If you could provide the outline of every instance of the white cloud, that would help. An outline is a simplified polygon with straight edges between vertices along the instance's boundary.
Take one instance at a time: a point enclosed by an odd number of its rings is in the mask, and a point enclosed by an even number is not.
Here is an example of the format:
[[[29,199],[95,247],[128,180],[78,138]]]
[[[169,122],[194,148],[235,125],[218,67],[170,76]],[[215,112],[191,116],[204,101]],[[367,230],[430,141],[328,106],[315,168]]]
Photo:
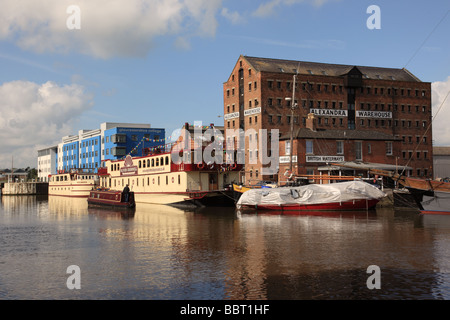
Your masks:
[[[244,20],[242,16],[237,11],[231,12],[230,12],[228,8],[222,8],[221,13],[221,15],[227,19],[234,25],[240,24],[244,22]]]
[[[270,15],[274,13],[275,8],[281,5],[282,4],[282,0],[272,0],[270,1],[262,4],[254,11],[253,15],[260,17],[265,17]]]
[[[434,118],[432,126],[433,128],[433,135],[434,145],[441,145],[450,146],[450,127],[448,124],[450,117],[450,77],[449,75],[445,81],[438,81],[432,83],[432,102],[433,116]],[[445,97],[446,99],[444,103]]]
[[[42,84],[26,81],[12,81],[0,85],[0,151],[0,168],[10,166],[11,156],[14,156],[14,166],[36,166],[37,148],[50,145],[65,135],[73,134],[72,125],[81,114],[92,107],[92,95],[85,92],[85,88],[77,84],[65,85],[60,86],[50,81]]]
[[[332,1],[330,0],[271,0],[269,1],[264,3],[259,6],[253,13],[254,16],[261,17],[266,17],[271,15],[275,13],[278,8],[282,6],[289,6],[294,5],[300,3],[307,3],[317,7],[319,7],[323,5],[327,2]]]
[[[44,0],[40,1],[30,0],[21,0],[19,6],[17,0],[2,0],[0,15],[0,39],[6,39],[14,42],[23,49],[39,52],[77,52],[101,58],[107,58],[119,56],[134,57],[145,56],[154,45],[155,38],[164,35],[182,36],[186,35],[209,36],[214,36],[217,28],[216,14],[220,11],[222,0],[98,0]],[[66,13],[67,7],[74,4],[79,6],[81,15],[80,20],[80,29],[68,30],[66,23],[71,14]]]

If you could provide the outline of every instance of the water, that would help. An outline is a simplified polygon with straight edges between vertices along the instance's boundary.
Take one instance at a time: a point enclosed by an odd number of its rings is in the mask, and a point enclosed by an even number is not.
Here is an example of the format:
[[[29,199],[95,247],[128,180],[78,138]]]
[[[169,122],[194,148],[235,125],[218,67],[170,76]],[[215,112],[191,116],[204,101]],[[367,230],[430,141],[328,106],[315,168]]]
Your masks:
[[[371,212],[353,212],[312,215],[251,214],[235,212],[234,208],[207,208],[197,211],[186,211],[166,206],[138,205],[134,215],[109,210],[88,208],[86,199],[68,199],[60,197],[6,196],[1,198],[0,215],[0,299],[84,299],[223,300],[396,299],[450,299],[450,216],[421,216],[416,213],[381,209]],[[67,281],[71,274],[66,271],[70,265],[79,265],[81,289],[68,290]],[[366,271],[371,264],[380,267],[380,289],[368,289],[367,281],[371,274]]]

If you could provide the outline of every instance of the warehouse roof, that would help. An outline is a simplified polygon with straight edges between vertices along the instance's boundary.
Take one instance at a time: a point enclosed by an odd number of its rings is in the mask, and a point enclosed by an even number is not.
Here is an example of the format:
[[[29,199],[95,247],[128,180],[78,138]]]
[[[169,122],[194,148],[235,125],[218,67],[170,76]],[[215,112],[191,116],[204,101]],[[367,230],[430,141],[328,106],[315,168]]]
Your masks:
[[[404,68],[391,68],[363,66],[323,63],[302,61],[267,58],[244,56],[244,57],[253,67],[257,71],[280,73],[295,73],[307,75],[336,76],[342,76],[346,74],[355,67],[362,73],[364,79],[370,79],[404,81],[421,82],[418,78],[414,76],[411,72]]]

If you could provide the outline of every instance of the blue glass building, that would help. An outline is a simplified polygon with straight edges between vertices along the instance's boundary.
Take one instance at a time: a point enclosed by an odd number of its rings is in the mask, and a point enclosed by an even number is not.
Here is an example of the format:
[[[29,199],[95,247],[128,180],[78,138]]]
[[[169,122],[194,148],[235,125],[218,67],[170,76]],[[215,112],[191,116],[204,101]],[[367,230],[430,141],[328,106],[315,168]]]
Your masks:
[[[150,148],[165,145],[165,129],[157,128],[151,128],[150,124],[114,123],[110,123],[106,122],[101,124],[100,129],[90,130],[80,130],[77,135],[67,136],[62,138],[62,143],[58,144],[57,155],[55,158],[55,171],[66,171],[77,168],[86,169],[90,169],[95,172],[102,166],[102,161],[109,159],[120,159],[129,154],[132,156],[143,156],[143,148]]]

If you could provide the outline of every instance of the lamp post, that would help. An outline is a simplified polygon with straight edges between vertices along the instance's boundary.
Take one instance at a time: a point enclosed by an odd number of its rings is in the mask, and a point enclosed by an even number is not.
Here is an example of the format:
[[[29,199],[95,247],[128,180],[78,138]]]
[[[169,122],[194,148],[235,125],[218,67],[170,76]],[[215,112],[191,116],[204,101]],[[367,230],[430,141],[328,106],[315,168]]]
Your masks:
[[[293,83],[292,98],[285,98],[285,100],[290,100],[292,101],[291,105],[291,109],[290,138],[290,158],[289,169],[292,175],[293,173],[293,133],[294,115],[294,111],[297,106],[295,103],[295,96],[296,78],[296,74],[294,74],[293,77]]]

